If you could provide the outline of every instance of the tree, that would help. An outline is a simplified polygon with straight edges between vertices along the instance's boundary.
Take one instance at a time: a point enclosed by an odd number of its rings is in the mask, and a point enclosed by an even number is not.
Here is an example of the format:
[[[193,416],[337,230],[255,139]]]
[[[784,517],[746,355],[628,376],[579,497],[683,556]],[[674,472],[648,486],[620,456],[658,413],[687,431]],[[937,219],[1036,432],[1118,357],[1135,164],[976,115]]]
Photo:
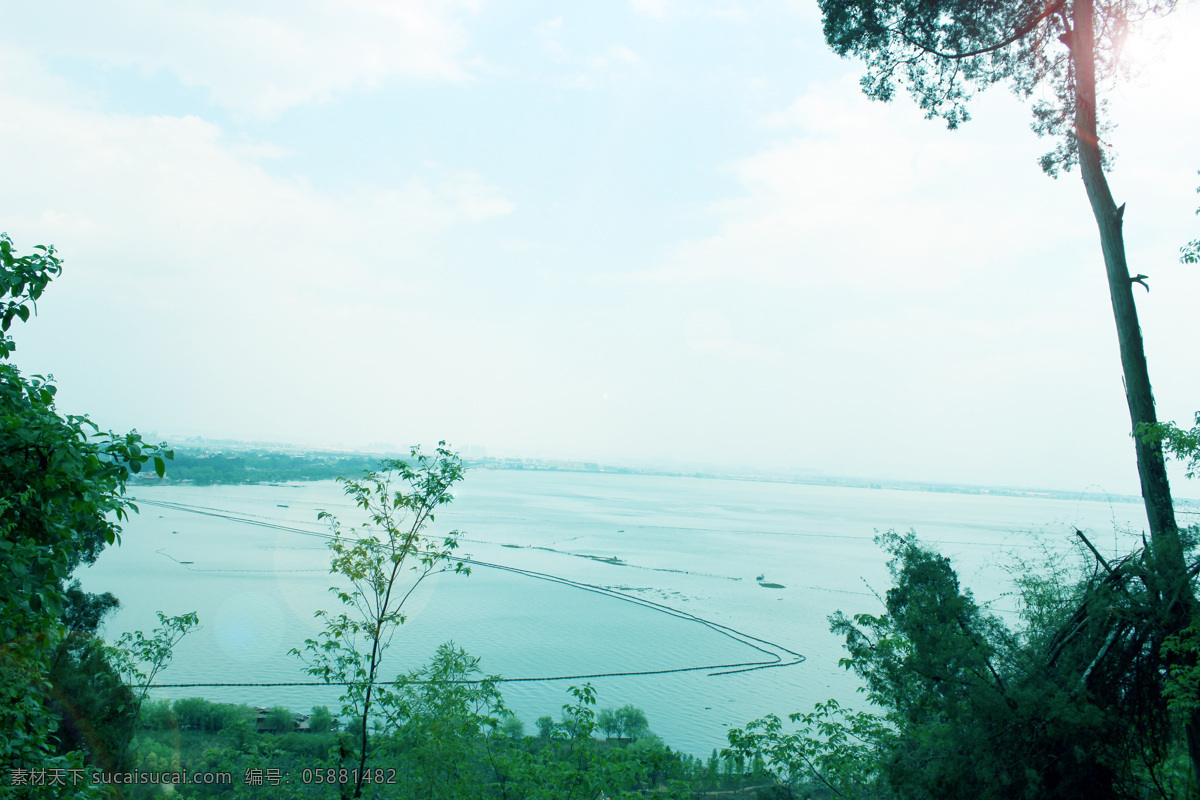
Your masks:
[[[150,461],[161,476],[172,453],[163,446],[148,446],[135,431],[124,435],[104,432],[85,415],[60,415],[55,406],[56,385],[41,376],[26,377],[7,360],[17,346],[8,332],[15,321],[27,322],[50,281],[62,272],[61,262],[53,247],[37,245],[29,255],[19,256],[7,234],[0,234],[0,552],[0,732],[0,770],[12,776],[23,770],[82,766],[81,754],[55,755],[57,719],[50,702],[50,668],[65,635],[66,583],[72,570],[82,563],[91,563],[105,546],[119,541],[120,525],[137,508],[124,497],[127,480]],[[20,797],[27,790],[14,786],[13,793]]]
[[[155,678],[161,671],[167,668],[172,660],[175,646],[192,630],[198,625],[198,617],[194,611],[170,618],[158,610],[159,626],[148,637],[140,631],[123,633],[115,647],[108,648],[108,659],[118,673],[122,675],[132,694],[132,713],[137,716]],[[116,759],[116,770],[120,770],[133,731],[131,727],[122,743]]]
[[[883,714],[848,713],[832,702],[818,705],[812,714],[791,716],[801,730],[788,734],[775,716],[730,733],[731,746],[747,755],[761,755],[776,774],[791,786],[818,785],[842,797],[961,798],[1131,798],[1175,796],[1166,765],[1180,753],[1164,691],[1163,661],[1153,625],[1145,622],[1159,602],[1147,588],[1153,565],[1146,553],[1136,553],[1113,563],[1086,549],[1079,569],[1068,574],[1053,564],[1045,574],[1026,573],[1017,599],[1025,629],[1014,633],[978,604],[961,585],[948,559],[921,545],[914,536],[888,532],[877,539],[890,552],[893,586],[885,593],[883,614],[834,615],[833,630],[845,636],[847,655],[840,663],[861,676],[868,698]]]
[[[650,731],[644,711],[631,704],[627,704],[617,709],[603,708],[596,717],[596,727],[610,737],[617,737],[635,740],[642,736],[648,735]]]
[[[893,98],[897,83],[907,86],[928,118],[941,117],[953,128],[970,117],[965,106],[975,89],[1006,81],[1020,97],[1029,98],[1037,88],[1046,88],[1054,98],[1034,103],[1035,130],[1058,138],[1055,149],[1042,158],[1042,168],[1049,174],[1078,165],[1099,233],[1117,330],[1132,430],[1157,422],[1123,240],[1122,221],[1124,206],[1116,206],[1105,173],[1103,101],[1097,87],[1114,81],[1121,74],[1121,46],[1131,27],[1143,18],[1172,10],[1176,0],[1008,0],[820,0],[826,41],[840,55],[862,57],[868,70],[861,83],[867,96],[886,101]],[[1161,591],[1174,596],[1184,579],[1183,557],[1160,445],[1139,436],[1134,438],[1137,460]]]
[[[287,733],[291,733],[295,728],[295,714],[289,709],[282,706],[273,706],[267,713],[264,728],[280,734]]]
[[[500,716],[500,730],[505,736],[514,741],[519,741],[525,739],[525,728],[522,720],[510,712],[506,712]]]
[[[172,705],[173,714],[182,729],[213,731],[221,729],[213,725],[212,703],[201,697],[179,698]]]
[[[622,728],[622,734],[625,738],[636,739],[650,733],[648,721],[644,712],[639,708],[631,704],[627,704],[617,709],[616,714]]]
[[[168,723],[173,718],[178,728],[210,732],[217,732],[248,724],[255,714],[254,710],[245,705],[234,705],[212,702],[200,697],[176,699],[170,707],[170,714],[166,714],[166,710],[159,707],[155,713],[163,715]],[[154,706],[154,702],[143,705],[143,709]]]
[[[789,720],[800,725],[796,731],[786,732],[782,719],[772,714],[751,722],[743,729],[729,729],[730,752],[751,758],[754,779],[760,778],[767,769],[787,791],[793,793],[804,787],[821,787],[839,797],[885,797],[887,789],[882,783],[876,756],[883,749],[889,730],[885,720],[873,714],[848,710],[830,700],[819,704],[809,714],[789,714]]]
[[[390,722],[389,763],[398,766],[405,792],[414,797],[447,799],[480,797],[482,793],[482,764],[478,756],[486,734],[497,730],[505,711],[496,676],[480,677],[479,660],[450,642],[440,645],[430,663],[399,678],[394,682],[395,702],[386,710]]]
[[[163,698],[158,700],[143,703],[140,710],[140,720],[143,727],[157,731],[178,730],[180,726],[180,721],[172,706],[170,699]]]
[[[64,595],[63,634],[53,658],[49,675],[54,710],[59,720],[55,734],[58,753],[62,755],[75,751],[86,753],[89,762],[113,771],[120,751],[131,735],[139,715],[133,691],[120,677],[97,631],[104,617],[119,606],[119,601],[111,593],[95,594],[83,592],[77,579],[68,586]]]
[[[344,686],[342,712],[350,718],[358,741],[343,743],[344,757],[357,759],[356,780],[344,788],[360,798],[371,746],[369,730],[374,712],[395,709],[398,699],[394,690],[380,683],[383,659],[397,629],[404,623],[403,605],[425,578],[441,572],[470,573],[464,561],[453,558],[461,533],[452,530],[439,540],[426,535],[426,526],[434,521],[435,510],[454,499],[449,491],[463,476],[462,460],[440,442],[435,455],[426,455],[413,446],[410,461],[386,459],[358,480],[339,479],[358,507],[366,511],[370,520],[347,532],[329,512],[321,512],[320,518],[332,521],[333,535],[329,543],[332,572],[344,578],[350,585],[329,588],[345,609],[341,613],[317,612],[327,625],[316,639],[306,639],[303,651],[293,648],[290,652],[306,662],[306,672],[330,684]]]
[[[605,708],[600,711],[596,718],[596,726],[600,730],[608,737],[616,737],[620,735],[622,728],[621,722],[618,719],[615,711],[610,708]]]
[[[623,747],[608,747],[592,738],[597,729],[596,692],[590,684],[568,688],[575,701],[563,705],[560,724],[555,725],[549,717],[539,718],[538,723],[543,736],[549,735],[535,748],[504,746],[490,750],[489,757],[500,796],[528,800],[590,800],[604,797],[631,798],[644,796],[655,759],[655,753],[649,752],[645,761]],[[684,796],[677,787],[668,787],[668,791],[660,792],[655,796],[670,797]]]
[[[714,747],[706,764],[705,773],[705,777],[708,785],[715,789],[720,785],[720,756]]]
[[[1142,432],[1158,425],[1132,287],[1134,281],[1128,269],[1123,238],[1123,206],[1117,207],[1105,174],[1107,161],[1102,136],[1107,127],[1100,88],[1114,82],[1122,73],[1121,49],[1131,28],[1147,17],[1172,11],[1176,0],[845,0],[820,0],[826,41],[840,55],[862,57],[868,70],[861,83],[867,96],[886,101],[893,98],[897,83],[907,86],[928,118],[941,117],[952,128],[969,118],[965,105],[974,90],[1007,81],[1020,98],[1029,98],[1038,87],[1047,90],[1051,98],[1033,103],[1036,132],[1057,138],[1056,147],[1041,159],[1042,168],[1052,176],[1078,165],[1099,235],[1116,327],[1141,488],[1151,534],[1148,556],[1153,568],[1147,579],[1162,606],[1153,613],[1166,621],[1155,642],[1187,628],[1195,615],[1195,600],[1185,563],[1160,441]],[[1185,723],[1195,770],[1200,778],[1200,713],[1200,709]]]
[[[552,737],[556,726],[552,717],[548,715],[544,715],[537,718],[535,722],[538,729],[538,736],[544,743],[548,743]]]
[[[335,719],[327,706],[319,706],[312,709],[309,719],[309,730],[314,733],[326,733],[337,729],[337,720]]]

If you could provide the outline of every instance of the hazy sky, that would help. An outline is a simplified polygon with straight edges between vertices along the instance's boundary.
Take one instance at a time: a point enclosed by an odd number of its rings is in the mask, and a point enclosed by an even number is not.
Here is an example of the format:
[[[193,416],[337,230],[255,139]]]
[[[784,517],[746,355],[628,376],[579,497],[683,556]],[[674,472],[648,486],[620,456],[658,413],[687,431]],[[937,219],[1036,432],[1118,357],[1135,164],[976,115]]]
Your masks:
[[[1028,109],[997,87],[976,99],[973,120],[957,132],[925,120],[911,102],[871,103],[858,92],[859,63],[837,59],[823,44],[816,1],[603,3],[376,1],[0,3],[0,223],[23,253],[36,243],[55,243],[66,267],[17,336],[19,366],[58,379],[61,407],[113,428],[345,446],[444,440],[510,454],[812,468],[830,473],[1136,493],[1137,481],[1112,316],[1094,224],[1077,171],[1052,182],[1035,162],[1052,145],[1030,132]],[[1136,293],[1160,416],[1188,422],[1200,405],[1200,269],[1178,264],[1178,247],[1199,235],[1200,56],[1184,52],[1200,35],[1195,3],[1152,29],[1171,40],[1135,43],[1142,74],[1113,95],[1116,199],[1124,203],[1131,270],[1150,275],[1151,293]]]

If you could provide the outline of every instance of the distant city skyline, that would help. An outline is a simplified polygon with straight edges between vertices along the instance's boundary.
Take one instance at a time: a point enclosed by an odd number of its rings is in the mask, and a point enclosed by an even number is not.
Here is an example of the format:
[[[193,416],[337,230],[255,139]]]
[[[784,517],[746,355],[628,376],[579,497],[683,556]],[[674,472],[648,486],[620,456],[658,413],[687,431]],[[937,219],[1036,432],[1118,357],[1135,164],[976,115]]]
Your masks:
[[[1139,485],[1098,238],[1077,172],[1047,179],[1036,159],[1054,145],[1030,132],[1031,110],[998,86],[976,97],[960,131],[927,120],[908,98],[873,104],[858,91],[861,63],[838,59],[823,42],[816,0],[500,4],[477,0],[289,4],[0,2],[6,24],[1,31],[0,224],[21,252],[54,243],[65,264],[29,322],[14,327],[18,367],[57,378],[61,411],[89,414],[104,427],[360,449],[377,442],[477,445],[494,452],[624,463],[730,464],[904,480],[1137,494]],[[1178,263],[1179,246],[1200,236],[1197,147],[1200,9],[1185,4],[1129,44],[1138,74],[1111,92],[1114,194],[1127,205],[1125,228],[1131,271],[1149,275],[1150,292],[1135,288],[1160,418],[1189,424],[1199,406],[1200,269]],[[1178,495],[1200,493],[1172,466]]]

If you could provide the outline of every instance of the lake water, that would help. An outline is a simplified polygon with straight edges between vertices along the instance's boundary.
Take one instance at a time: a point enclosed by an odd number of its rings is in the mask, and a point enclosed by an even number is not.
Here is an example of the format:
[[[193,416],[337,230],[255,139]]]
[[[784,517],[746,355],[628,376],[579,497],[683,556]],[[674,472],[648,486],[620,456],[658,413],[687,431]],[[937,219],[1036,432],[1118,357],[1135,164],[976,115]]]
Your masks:
[[[390,676],[426,662],[440,642],[451,640],[479,658],[486,674],[525,678],[643,672],[773,661],[791,665],[743,672],[703,669],[660,674],[504,683],[504,699],[532,732],[537,716],[559,716],[568,686],[590,680],[597,689],[599,708],[633,703],[645,710],[653,730],[675,749],[701,756],[725,743],[725,730],[767,713],[801,712],[830,697],[862,707],[853,676],[837,667],[842,642],[827,630],[831,612],[878,612],[880,595],[889,587],[885,556],[873,542],[874,531],[911,528],[955,562],[962,582],[1000,613],[1011,614],[1005,553],[1033,556],[1040,541],[1065,551],[1077,526],[1100,548],[1120,553],[1139,544],[1146,517],[1138,504],[613,474],[473,470],[438,515],[434,532],[464,531],[461,552],[492,566],[475,566],[470,576],[442,575],[430,579],[409,599],[407,623],[396,636],[384,667]],[[335,610],[320,508],[354,524],[361,517],[333,481],[270,486],[134,487],[142,511],[126,524],[121,543],[79,576],[89,591],[113,591],[123,606],[105,625],[110,641],[126,630],[152,630],[157,609],[171,615],[197,610],[203,627],[179,644],[174,663],[157,678],[160,683],[267,683],[311,680],[287,652],[318,632],[315,609]],[[190,697],[306,710],[319,703],[337,709],[337,690],[326,687],[187,687],[154,690],[154,696]]]

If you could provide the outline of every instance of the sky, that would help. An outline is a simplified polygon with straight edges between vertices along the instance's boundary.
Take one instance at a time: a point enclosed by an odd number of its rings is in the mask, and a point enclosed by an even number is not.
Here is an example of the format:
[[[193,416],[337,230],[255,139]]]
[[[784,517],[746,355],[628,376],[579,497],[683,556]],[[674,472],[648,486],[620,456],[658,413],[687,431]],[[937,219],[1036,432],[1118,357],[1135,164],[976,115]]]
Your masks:
[[[109,429],[351,448],[444,441],[497,455],[693,465],[1137,494],[1138,482],[1099,239],[1077,171],[1050,180],[1036,162],[1053,144],[1031,132],[1029,108],[999,86],[974,98],[971,122],[952,132],[904,98],[882,105],[860,94],[861,63],[837,58],[823,43],[816,0],[640,0],[569,4],[480,0],[32,3],[0,4],[0,223],[20,252],[53,243],[65,264],[29,322],[15,331],[21,370],[56,377],[61,412],[86,413]],[[1189,424],[1200,405],[1200,268],[1178,264],[1179,247],[1199,236],[1200,55],[1184,46],[1200,34],[1200,9],[1189,3],[1130,42],[1136,76],[1112,90],[1113,194],[1123,203],[1130,270],[1150,275],[1148,294],[1135,286],[1159,416]],[[1200,495],[1174,470],[1177,494]]]

